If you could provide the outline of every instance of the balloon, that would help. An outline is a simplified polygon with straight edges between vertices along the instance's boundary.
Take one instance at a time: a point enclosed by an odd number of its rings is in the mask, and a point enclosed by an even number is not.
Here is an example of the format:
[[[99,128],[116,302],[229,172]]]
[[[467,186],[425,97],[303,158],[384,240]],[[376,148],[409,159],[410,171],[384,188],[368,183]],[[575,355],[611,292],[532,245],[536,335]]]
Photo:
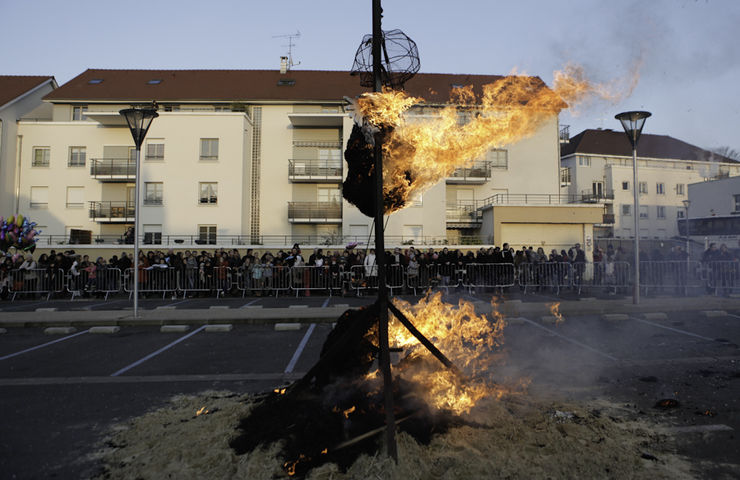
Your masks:
[[[24,218],[22,214],[18,214],[16,219],[16,223],[17,225],[21,225],[23,224],[23,220]]]

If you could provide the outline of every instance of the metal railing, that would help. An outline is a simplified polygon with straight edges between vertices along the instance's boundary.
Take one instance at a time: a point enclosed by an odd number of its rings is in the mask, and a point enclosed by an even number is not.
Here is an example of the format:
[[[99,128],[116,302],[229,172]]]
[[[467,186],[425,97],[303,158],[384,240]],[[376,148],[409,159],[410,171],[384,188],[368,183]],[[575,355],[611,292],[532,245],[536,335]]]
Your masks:
[[[446,223],[470,225],[479,225],[482,221],[482,212],[476,208],[474,201],[466,202],[462,201],[451,202],[446,205]]]
[[[128,158],[95,158],[91,160],[90,171],[90,175],[95,178],[101,180],[129,181],[135,179],[136,169],[135,160]]]
[[[491,173],[492,169],[490,161],[479,161],[481,162],[476,162],[469,167],[455,169],[448,177],[448,181],[459,181],[463,183],[476,182],[484,182],[491,177]]]
[[[614,192],[611,190],[607,190],[599,192],[595,192],[591,189],[586,189],[581,192],[581,198],[583,202],[590,203],[596,202],[604,200],[614,200]]]
[[[289,179],[293,181],[319,181],[336,180],[341,181],[343,173],[341,161],[313,160],[289,159]]]
[[[324,223],[331,222],[342,222],[342,201],[334,202],[288,202],[288,218],[290,222]]]
[[[7,282],[8,290],[11,295],[11,301],[14,301],[17,295],[46,295],[47,301],[55,293],[61,293],[65,290],[64,274],[62,269],[49,269],[37,268],[35,269],[16,269],[10,270],[7,274]]]
[[[174,268],[154,266],[152,267],[138,268],[138,290],[140,294],[161,293],[163,300],[169,292],[174,298],[179,290],[178,273]],[[133,286],[134,280],[132,267],[125,270],[122,280],[125,292],[129,294],[130,299],[133,295]]]
[[[111,221],[116,220],[133,222],[135,217],[135,206],[134,202],[122,201],[89,201],[89,219],[97,221]]]
[[[110,294],[114,294],[120,292],[122,288],[122,277],[120,269],[114,268],[96,269],[94,270],[80,270],[77,275],[68,272],[66,279],[66,288],[68,292],[72,294],[71,300],[77,296],[90,295],[103,295],[106,300]]]

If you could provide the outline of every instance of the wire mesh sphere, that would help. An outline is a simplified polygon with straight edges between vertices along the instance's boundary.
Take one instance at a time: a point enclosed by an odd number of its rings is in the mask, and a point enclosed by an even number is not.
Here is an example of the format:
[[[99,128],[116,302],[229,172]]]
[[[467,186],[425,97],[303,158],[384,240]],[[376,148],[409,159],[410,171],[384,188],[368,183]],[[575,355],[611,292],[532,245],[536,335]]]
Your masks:
[[[396,29],[388,31],[383,31],[383,37],[381,41],[381,85],[399,89],[420,70],[420,64],[418,51],[416,43],[400,30]],[[351,74],[360,76],[361,85],[367,87],[374,87],[373,61],[372,54],[372,35],[365,35],[356,53]]]

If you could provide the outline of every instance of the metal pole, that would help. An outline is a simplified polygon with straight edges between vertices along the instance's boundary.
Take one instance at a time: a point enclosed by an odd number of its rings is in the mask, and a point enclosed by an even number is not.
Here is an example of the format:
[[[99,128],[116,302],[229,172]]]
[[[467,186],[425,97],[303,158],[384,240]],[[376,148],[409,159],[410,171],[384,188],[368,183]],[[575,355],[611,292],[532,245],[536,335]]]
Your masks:
[[[388,324],[388,294],[385,275],[385,255],[383,223],[384,207],[383,182],[383,169],[382,148],[383,134],[381,132],[375,135],[374,155],[375,159],[376,189],[375,197],[376,201],[376,209],[374,222],[378,289],[379,337],[380,354],[379,365],[383,376],[384,390],[384,403],[386,418],[386,446],[388,455],[397,462],[397,448],[395,440],[395,425],[392,378],[390,362]],[[372,0],[373,33],[372,54],[373,60],[374,92],[382,92],[381,65],[381,48],[382,32],[381,27],[382,9],[380,0]]]
[[[140,211],[139,207],[140,187],[140,146],[137,145],[136,152],[135,181],[135,197],[134,201],[135,213],[134,238],[134,257],[133,262],[134,290],[134,306],[133,315],[136,319],[138,315],[138,297],[139,283],[138,279],[139,273],[138,265],[139,251],[139,244],[140,220],[139,215]]]
[[[633,302],[636,306],[640,301],[640,271],[639,248],[639,198],[638,169],[636,151],[636,146],[633,146],[633,182],[634,204],[634,227],[635,231],[634,246],[634,275],[633,298]],[[632,143],[635,145],[636,141]]]
[[[689,204],[686,207],[686,244],[687,266],[687,283],[688,281],[688,275],[690,272],[690,237],[689,208]]]

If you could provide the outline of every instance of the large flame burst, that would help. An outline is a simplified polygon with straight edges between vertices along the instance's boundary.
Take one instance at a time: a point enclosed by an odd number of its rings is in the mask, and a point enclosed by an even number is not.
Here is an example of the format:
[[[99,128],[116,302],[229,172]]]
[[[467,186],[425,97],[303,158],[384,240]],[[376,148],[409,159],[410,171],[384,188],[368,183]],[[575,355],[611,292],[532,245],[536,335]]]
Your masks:
[[[583,68],[569,64],[562,70],[554,73],[553,87],[549,89],[539,77],[511,74],[483,87],[481,95],[477,96],[471,86],[455,88],[449,105],[430,114],[430,109],[423,109],[423,115],[404,115],[407,111],[425,100],[394,90],[365,94],[357,100],[359,111],[371,125],[387,127],[388,133],[383,145],[384,190],[399,192],[404,202],[452,174],[455,169],[469,166],[492,149],[509,145],[532,135],[562,110],[591,98],[600,98],[610,101],[615,101],[631,93],[639,77],[636,69],[627,82],[621,80],[606,84],[596,84],[588,80]]]
[[[420,391],[429,405],[439,410],[449,410],[456,414],[468,413],[483,397],[500,397],[505,394],[521,392],[524,385],[520,382],[516,387],[506,386],[493,379],[493,368],[503,357],[500,348],[503,344],[504,319],[494,307],[491,318],[476,313],[472,303],[462,300],[456,305],[443,303],[441,293],[429,294],[415,305],[396,299],[395,303],[422,334],[434,343],[462,372],[458,373],[444,367],[393,317],[389,324],[389,338],[392,346],[402,348],[407,355],[393,372],[421,387]]]

